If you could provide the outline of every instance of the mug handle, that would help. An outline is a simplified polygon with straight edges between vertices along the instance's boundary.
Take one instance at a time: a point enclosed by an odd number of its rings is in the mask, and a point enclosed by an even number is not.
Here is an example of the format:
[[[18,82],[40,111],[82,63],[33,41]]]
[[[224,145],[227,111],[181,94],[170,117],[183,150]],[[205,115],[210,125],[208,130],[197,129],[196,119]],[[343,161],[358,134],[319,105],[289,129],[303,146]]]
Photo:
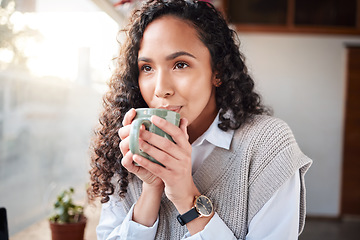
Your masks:
[[[152,123],[150,120],[146,119],[136,119],[131,123],[130,138],[129,147],[131,152],[134,154],[137,154],[142,156],[147,157],[147,155],[146,153],[141,151],[139,147],[139,139],[140,127],[145,124],[145,128],[148,130],[150,127]]]

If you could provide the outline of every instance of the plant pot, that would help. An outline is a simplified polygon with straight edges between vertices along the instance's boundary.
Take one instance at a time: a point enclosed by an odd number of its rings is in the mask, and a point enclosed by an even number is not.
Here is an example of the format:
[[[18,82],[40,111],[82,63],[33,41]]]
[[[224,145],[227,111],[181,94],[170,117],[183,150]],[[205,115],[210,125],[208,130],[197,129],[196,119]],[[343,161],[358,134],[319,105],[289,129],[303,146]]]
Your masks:
[[[50,227],[52,235],[52,240],[83,240],[84,238],[84,232],[86,224],[86,218],[77,223],[64,223],[66,224],[55,223],[50,221]]]

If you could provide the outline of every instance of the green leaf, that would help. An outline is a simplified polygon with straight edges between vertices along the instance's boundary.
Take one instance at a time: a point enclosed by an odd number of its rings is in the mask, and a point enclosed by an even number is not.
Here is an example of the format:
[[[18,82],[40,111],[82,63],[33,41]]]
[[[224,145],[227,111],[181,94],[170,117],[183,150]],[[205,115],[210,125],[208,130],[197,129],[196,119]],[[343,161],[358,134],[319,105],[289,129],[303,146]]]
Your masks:
[[[54,207],[56,211],[56,214],[49,218],[50,221],[58,222],[59,223],[63,223],[78,222],[80,218],[81,215],[83,215],[83,206],[77,205],[73,202],[72,196],[74,192],[74,188],[70,187],[69,190],[65,190],[60,194],[58,195],[57,200],[54,204]]]

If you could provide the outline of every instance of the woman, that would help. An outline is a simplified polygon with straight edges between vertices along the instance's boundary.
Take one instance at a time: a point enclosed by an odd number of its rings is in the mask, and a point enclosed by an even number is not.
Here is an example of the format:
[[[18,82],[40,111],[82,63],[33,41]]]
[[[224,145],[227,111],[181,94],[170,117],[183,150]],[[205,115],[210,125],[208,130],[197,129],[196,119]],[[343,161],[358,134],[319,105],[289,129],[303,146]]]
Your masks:
[[[300,150],[288,126],[281,120],[268,116],[269,112],[261,103],[259,95],[254,92],[254,82],[248,74],[243,58],[235,41],[236,33],[230,30],[222,16],[211,4],[200,1],[178,0],[154,0],[146,3],[141,10],[134,13],[126,41],[119,56],[117,69],[110,82],[110,89],[105,98],[104,111],[100,119],[101,125],[94,142],[94,154],[92,161],[90,197],[100,197],[103,204],[100,222],[97,228],[98,239],[288,239],[296,239],[303,229],[305,213],[305,196],[304,175],[312,162]],[[173,137],[175,143],[144,130],[140,134],[140,147],[166,167],[158,165],[129,151],[129,137],[130,125],[136,114],[134,109],[139,107],[164,108],[178,112],[182,115],[179,128],[155,116],[151,117],[153,123]]]

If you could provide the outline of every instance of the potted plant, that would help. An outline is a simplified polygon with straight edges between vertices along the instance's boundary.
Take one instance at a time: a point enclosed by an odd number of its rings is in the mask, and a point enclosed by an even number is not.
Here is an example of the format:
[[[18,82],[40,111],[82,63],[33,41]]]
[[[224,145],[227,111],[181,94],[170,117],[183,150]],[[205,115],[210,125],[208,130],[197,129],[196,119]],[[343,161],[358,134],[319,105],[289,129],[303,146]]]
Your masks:
[[[84,206],[74,204],[72,196],[74,193],[74,189],[69,187],[69,190],[65,190],[57,196],[57,199],[54,205],[55,214],[49,218],[50,223],[50,227],[52,235],[52,240],[83,240],[84,236],[84,232],[87,220],[84,214]]]

